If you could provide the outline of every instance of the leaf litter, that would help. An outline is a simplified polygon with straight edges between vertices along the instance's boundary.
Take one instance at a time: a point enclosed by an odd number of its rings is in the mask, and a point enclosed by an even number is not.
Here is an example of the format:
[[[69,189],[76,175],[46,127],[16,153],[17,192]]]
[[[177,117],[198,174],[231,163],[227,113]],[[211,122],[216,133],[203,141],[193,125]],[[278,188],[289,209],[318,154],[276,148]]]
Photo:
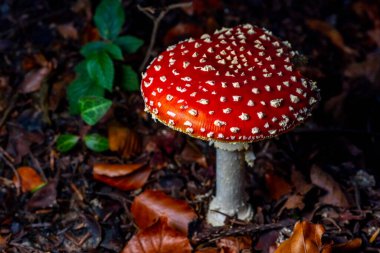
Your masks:
[[[309,64],[300,68],[319,83],[323,98],[312,119],[296,130],[276,139],[261,143],[254,143],[252,147],[257,157],[253,168],[247,168],[248,194],[255,211],[254,220],[245,224],[231,216],[228,225],[217,229],[209,228],[203,221],[213,192],[215,159],[213,148],[205,143],[191,139],[153,122],[143,111],[143,103],[138,92],[122,91],[106,95],[114,102],[112,110],[100,124],[89,127],[77,118],[67,114],[66,88],[73,78],[74,68],[80,58],[79,53],[81,45],[100,39],[99,32],[91,21],[94,9],[88,1],[47,3],[38,0],[31,3],[1,3],[0,32],[0,204],[0,249],[12,252],[48,251],[75,252],[91,251],[114,252],[163,252],[241,252],[257,250],[263,252],[288,252],[289,247],[298,249],[290,252],[376,252],[380,246],[379,230],[380,204],[378,161],[379,154],[379,66],[378,62],[380,12],[376,3],[364,0],[339,2],[253,1],[194,1],[193,8],[177,9],[168,12],[161,23],[153,54],[188,36],[212,31],[216,28],[246,22],[270,28],[277,35],[288,40],[308,58]],[[135,3],[123,1],[127,14],[125,32],[143,38],[144,46],[122,61],[137,69],[145,56],[152,30],[150,20],[139,11]],[[54,140],[61,133],[77,133],[81,136],[89,131],[109,137],[110,151],[95,153],[80,145],[74,150],[64,154],[54,149]],[[27,176],[27,180],[35,181],[36,185],[18,192],[13,179],[17,175],[23,180],[24,174],[16,169],[26,167],[35,168],[36,160],[48,181]],[[143,3],[157,13],[164,8],[164,3]]]

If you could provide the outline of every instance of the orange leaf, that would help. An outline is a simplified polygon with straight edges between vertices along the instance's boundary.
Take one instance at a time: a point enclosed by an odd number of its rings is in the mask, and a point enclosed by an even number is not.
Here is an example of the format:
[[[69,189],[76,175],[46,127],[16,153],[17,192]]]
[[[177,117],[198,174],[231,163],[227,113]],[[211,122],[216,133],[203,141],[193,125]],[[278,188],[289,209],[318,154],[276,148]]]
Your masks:
[[[152,170],[150,166],[143,166],[143,164],[114,165],[100,164],[95,164],[93,172],[94,179],[102,182],[122,190],[134,190],[142,187],[146,182]]]
[[[135,131],[125,127],[123,127],[117,124],[111,124],[108,130],[109,147],[111,151],[116,151],[125,158],[129,158],[134,155],[141,152],[141,140]]]
[[[166,217],[161,217],[156,223],[149,227],[142,230],[132,237],[132,238],[124,248],[122,253],[172,253],[191,253],[191,246],[187,237],[182,234],[168,225]]]
[[[131,164],[112,164],[96,163],[98,164],[94,164],[93,171],[94,174],[107,176],[110,177],[115,177],[128,175],[142,167],[144,165],[143,163]]]
[[[332,26],[328,23],[320,20],[314,19],[309,19],[305,22],[311,29],[317,31],[321,33],[329,39],[332,43],[333,44],[339,48],[344,52],[347,54],[356,54],[356,51],[345,45],[344,39],[343,38],[339,31],[337,30]]]
[[[17,170],[21,180],[21,188],[23,192],[25,192],[32,191],[33,192],[39,189],[46,184],[39,174],[32,168],[27,166],[23,166],[25,167],[19,167]],[[13,180],[17,185],[18,183],[15,176]]]
[[[302,221],[295,224],[292,236],[287,240],[281,244],[275,252],[276,253],[318,253],[322,252],[322,243],[321,239],[323,234],[325,230],[323,226],[318,224],[317,225],[306,221]]]
[[[141,228],[145,228],[150,226],[158,220],[160,216],[164,216],[168,217],[168,225],[180,231],[186,235],[188,231],[188,224],[197,218],[197,216],[193,209],[186,202],[182,200],[177,200],[172,198],[168,196],[162,192],[158,191],[147,190],[141,194],[136,197],[133,202],[131,207],[131,211],[135,219],[137,225]]]
[[[343,252],[341,253],[348,252],[355,252],[361,247],[362,243],[362,239],[358,238],[355,238],[351,240],[340,244],[336,245],[333,246],[333,252],[336,253]]]
[[[268,190],[272,199],[277,200],[281,198],[282,196],[287,194],[291,192],[291,186],[282,178],[278,176],[272,172],[269,172],[265,174],[265,179]]]
[[[237,253],[245,251],[243,250],[251,249],[252,245],[252,240],[250,237],[246,236],[238,236],[236,237],[228,237],[222,238],[217,242],[217,246],[222,249],[224,253]]]

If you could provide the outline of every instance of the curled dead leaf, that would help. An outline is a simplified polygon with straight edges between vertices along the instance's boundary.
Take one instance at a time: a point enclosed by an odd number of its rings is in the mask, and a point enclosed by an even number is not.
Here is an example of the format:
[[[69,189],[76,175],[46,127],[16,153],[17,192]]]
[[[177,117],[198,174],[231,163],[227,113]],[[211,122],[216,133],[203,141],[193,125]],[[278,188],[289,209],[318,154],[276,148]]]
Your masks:
[[[320,201],[325,204],[328,204],[340,207],[349,207],[350,205],[346,197],[339,184],[335,181],[333,177],[328,174],[315,165],[313,165],[310,172],[310,177],[313,184],[327,191],[327,195],[320,197]]]
[[[168,225],[172,227],[185,234],[188,232],[188,227],[189,223],[196,219],[197,216],[193,209],[186,202],[182,200],[173,199],[164,193],[159,191],[147,190],[141,194],[136,197],[133,202],[131,207],[131,211],[135,219],[136,224],[141,228],[146,228],[150,226],[157,221],[159,217],[164,216],[168,217]]]
[[[50,73],[53,67],[52,64],[47,64],[47,65],[40,68],[36,70],[32,70],[27,73],[24,79],[19,88],[19,92],[23,94],[31,93],[39,90],[40,89],[42,84],[47,77]]]
[[[111,124],[108,129],[109,148],[112,151],[118,152],[123,158],[128,158],[141,152],[142,147],[140,138],[134,130],[121,126],[117,124]]]
[[[132,238],[124,248],[122,253],[173,253],[173,252],[180,253],[191,253],[191,246],[188,238],[181,233],[174,229],[168,225],[168,219],[165,217],[161,217],[155,224],[140,231],[135,235]]]
[[[269,191],[270,195],[273,200],[277,200],[281,198],[283,196],[291,192],[291,187],[288,182],[287,182],[282,178],[274,173],[270,171],[270,172],[265,173],[265,180],[267,188]]]
[[[28,166],[18,167],[17,172],[20,176],[21,186],[22,192],[26,192],[30,191],[33,192],[39,189],[45,185],[46,183],[42,178],[36,171],[36,170]],[[15,184],[19,187],[16,177],[14,177],[13,180]]]
[[[222,249],[224,253],[238,253],[243,251],[244,250],[251,249],[252,245],[252,240],[250,237],[246,236],[236,236],[234,237],[229,237],[221,238],[217,243],[218,248]]]
[[[323,226],[318,224],[313,224],[307,221],[303,221],[301,222],[297,222],[294,227],[293,233],[291,237],[280,245],[274,253],[317,253],[324,252],[322,243],[321,239],[323,234],[325,230]]]
[[[140,163],[136,164],[126,164],[122,165],[108,164],[103,164],[99,163],[94,165],[93,172],[94,179],[112,186],[122,190],[133,190],[141,188],[146,182],[152,170],[150,166],[143,166],[145,165]]]
[[[57,25],[57,30],[61,36],[65,39],[79,40],[78,39],[78,32],[76,28],[75,28],[73,22],[65,24]]]

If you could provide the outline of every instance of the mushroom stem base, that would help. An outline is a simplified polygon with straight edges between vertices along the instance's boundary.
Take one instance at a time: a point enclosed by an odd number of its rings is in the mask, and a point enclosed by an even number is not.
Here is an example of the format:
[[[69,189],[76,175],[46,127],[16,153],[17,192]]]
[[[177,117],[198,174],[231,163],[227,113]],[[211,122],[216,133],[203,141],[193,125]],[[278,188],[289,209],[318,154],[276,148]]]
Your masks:
[[[247,221],[251,219],[253,215],[252,207],[247,202],[248,197],[245,191],[245,182],[244,159],[244,151],[227,151],[216,147],[216,195],[210,203],[209,210],[207,216],[207,222],[214,226],[223,226],[227,217],[232,217],[236,216],[238,219]]]

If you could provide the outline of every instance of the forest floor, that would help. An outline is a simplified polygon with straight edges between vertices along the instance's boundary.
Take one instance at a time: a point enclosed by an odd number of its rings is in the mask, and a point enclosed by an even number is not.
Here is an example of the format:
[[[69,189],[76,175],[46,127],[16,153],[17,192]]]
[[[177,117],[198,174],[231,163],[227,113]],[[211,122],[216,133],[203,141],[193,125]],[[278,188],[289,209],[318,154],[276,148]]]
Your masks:
[[[215,178],[215,149],[207,143],[174,131],[152,119],[144,110],[144,102],[139,91],[126,91],[117,85],[105,95],[114,104],[98,124],[89,127],[80,117],[69,114],[66,89],[75,77],[74,68],[81,59],[80,50],[85,43],[100,39],[93,21],[96,0],[92,6],[89,0],[64,1],[32,0],[17,1],[6,0],[0,2],[0,249],[4,252],[137,252],[132,244],[138,242],[143,249],[138,252],[189,252],[190,248],[195,252],[274,252],[278,246],[292,235],[293,248],[304,241],[311,241],[315,248],[293,252],[337,252],[380,252],[380,5],[377,1],[363,0],[330,1],[224,0],[194,0],[192,6],[180,5],[167,12],[167,6],[173,6],[174,1],[122,1],[126,14],[122,33],[135,36],[145,41],[141,48],[116,64],[130,64],[138,74],[143,70],[146,54],[151,59],[168,46],[186,38],[211,33],[216,29],[248,23],[267,28],[280,38],[287,40],[309,60],[301,69],[304,75],[318,83],[322,99],[307,122],[288,133],[272,139],[251,144],[256,156],[254,167],[246,167],[249,198],[255,212],[252,222],[242,222],[230,216],[225,227],[212,228],[205,224],[206,210],[214,192]],[[83,144],[83,138],[92,132],[107,137],[111,150],[95,153]],[[69,152],[57,151],[57,136],[67,133],[79,136],[81,142]],[[148,15],[159,21],[155,42],[149,51],[149,46],[154,24]],[[297,221],[310,221],[297,226],[293,229]],[[280,248],[277,252],[291,252]]]

